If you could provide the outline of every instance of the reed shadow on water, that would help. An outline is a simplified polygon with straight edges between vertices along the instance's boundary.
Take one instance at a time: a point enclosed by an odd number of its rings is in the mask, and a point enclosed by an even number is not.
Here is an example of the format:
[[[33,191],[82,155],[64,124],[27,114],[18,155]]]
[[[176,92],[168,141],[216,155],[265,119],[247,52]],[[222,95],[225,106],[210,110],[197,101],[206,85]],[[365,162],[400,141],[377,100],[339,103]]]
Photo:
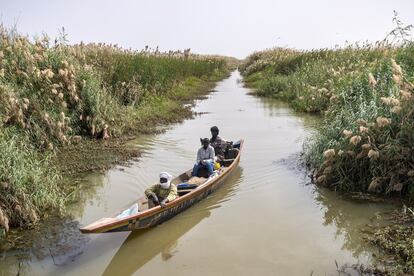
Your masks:
[[[139,231],[132,232],[125,241],[114,256],[103,273],[104,276],[115,275],[131,275],[160,253],[163,260],[166,261],[174,256],[175,250],[181,237],[204,219],[209,217],[212,210],[219,208],[237,192],[237,187],[243,178],[243,168],[237,167],[234,172],[224,184],[220,188],[207,198],[203,200],[187,210],[159,226]]]

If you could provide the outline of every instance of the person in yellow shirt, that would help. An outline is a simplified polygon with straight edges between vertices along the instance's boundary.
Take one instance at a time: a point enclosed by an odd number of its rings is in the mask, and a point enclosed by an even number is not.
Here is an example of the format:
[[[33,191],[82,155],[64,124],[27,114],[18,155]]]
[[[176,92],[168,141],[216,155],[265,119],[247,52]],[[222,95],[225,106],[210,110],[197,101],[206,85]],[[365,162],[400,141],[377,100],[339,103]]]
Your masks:
[[[177,187],[171,183],[172,177],[169,173],[165,172],[160,172],[160,183],[155,184],[145,190],[145,194],[148,199],[149,208],[159,205],[164,208],[166,205],[166,203],[171,201],[178,197]]]

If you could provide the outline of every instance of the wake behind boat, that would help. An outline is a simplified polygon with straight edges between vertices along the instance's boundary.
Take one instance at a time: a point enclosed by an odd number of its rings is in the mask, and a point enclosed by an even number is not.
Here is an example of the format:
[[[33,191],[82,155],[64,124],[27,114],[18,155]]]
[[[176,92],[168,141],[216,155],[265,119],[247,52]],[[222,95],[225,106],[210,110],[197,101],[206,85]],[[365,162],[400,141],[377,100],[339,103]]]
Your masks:
[[[240,159],[244,141],[240,140],[232,145],[225,154],[225,159],[220,162],[221,167],[215,171],[211,176],[207,178],[201,177],[196,179],[198,183],[194,183],[194,177],[191,177],[192,170],[188,170],[172,180],[172,184],[177,185],[179,196],[170,202],[166,203],[166,207],[157,206],[149,208],[148,199],[144,196],[131,204],[129,208],[121,210],[112,216],[103,218],[80,229],[81,233],[104,233],[111,232],[130,231],[148,228],[159,224],[173,217],[206,197],[220,187],[238,165]]]

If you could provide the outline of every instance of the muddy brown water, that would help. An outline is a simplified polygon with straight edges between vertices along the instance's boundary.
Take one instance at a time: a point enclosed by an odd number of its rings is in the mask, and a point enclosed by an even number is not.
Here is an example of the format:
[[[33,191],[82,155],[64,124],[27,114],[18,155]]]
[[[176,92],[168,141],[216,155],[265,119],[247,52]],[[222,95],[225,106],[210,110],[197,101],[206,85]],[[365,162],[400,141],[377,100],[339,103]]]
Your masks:
[[[295,114],[287,105],[275,100],[258,98],[249,94],[250,90],[242,86],[237,70],[229,78],[219,82],[207,99],[196,102],[195,111],[203,114],[193,119],[169,127],[166,133],[141,137],[130,144],[143,152],[142,157],[126,166],[119,166],[103,174],[94,173],[85,177],[80,202],[70,207],[76,221],[51,223],[40,235],[39,242],[33,247],[31,259],[20,261],[18,251],[0,255],[0,274],[51,275],[261,275],[336,275],[336,264],[371,262],[371,248],[366,245],[361,237],[361,230],[377,213],[390,210],[393,206],[378,203],[362,204],[341,199],[333,192],[307,185],[309,180],[298,162],[304,139],[310,136],[320,119],[314,117]],[[239,167],[227,182],[211,196],[162,225],[142,232],[83,235],[76,230],[79,225],[84,225],[121,208],[142,194],[147,186],[156,181],[159,171],[168,171],[175,175],[192,166],[199,143],[199,138],[209,136],[209,127],[217,125],[223,138],[230,140],[245,139],[245,146]]]

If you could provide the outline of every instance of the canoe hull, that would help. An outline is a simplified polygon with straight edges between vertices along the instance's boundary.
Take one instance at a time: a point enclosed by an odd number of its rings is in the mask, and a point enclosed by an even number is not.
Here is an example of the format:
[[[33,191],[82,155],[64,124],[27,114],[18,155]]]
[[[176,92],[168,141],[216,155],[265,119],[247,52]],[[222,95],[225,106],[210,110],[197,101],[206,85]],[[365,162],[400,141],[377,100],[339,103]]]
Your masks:
[[[215,178],[211,179],[210,182],[205,184],[205,186],[199,188],[185,195],[181,196],[178,199],[166,204],[168,205],[164,208],[158,206],[152,209],[131,217],[112,223],[99,223],[95,226],[88,226],[79,230],[83,233],[106,233],[110,232],[133,231],[152,227],[160,224],[170,219],[196,203],[207,197],[221,186],[235,170],[239,163],[243,144],[243,139],[241,141],[239,154],[228,168]]]
[[[202,190],[196,195],[184,201],[173,207],[167,209],[159,213],[143,218],[139,219],[136,221],[132,221],[128,224],[127,229],[129,231],[142,229],[155,226],[160,224],[170,219],[179,213],[180,213],[207,197],[212,193],[222,186],[226,179],[231,175],[232,171],[229,171],[229,173],[225,175],[206,189]],[[124,229],[119,231],[125,231]]]

